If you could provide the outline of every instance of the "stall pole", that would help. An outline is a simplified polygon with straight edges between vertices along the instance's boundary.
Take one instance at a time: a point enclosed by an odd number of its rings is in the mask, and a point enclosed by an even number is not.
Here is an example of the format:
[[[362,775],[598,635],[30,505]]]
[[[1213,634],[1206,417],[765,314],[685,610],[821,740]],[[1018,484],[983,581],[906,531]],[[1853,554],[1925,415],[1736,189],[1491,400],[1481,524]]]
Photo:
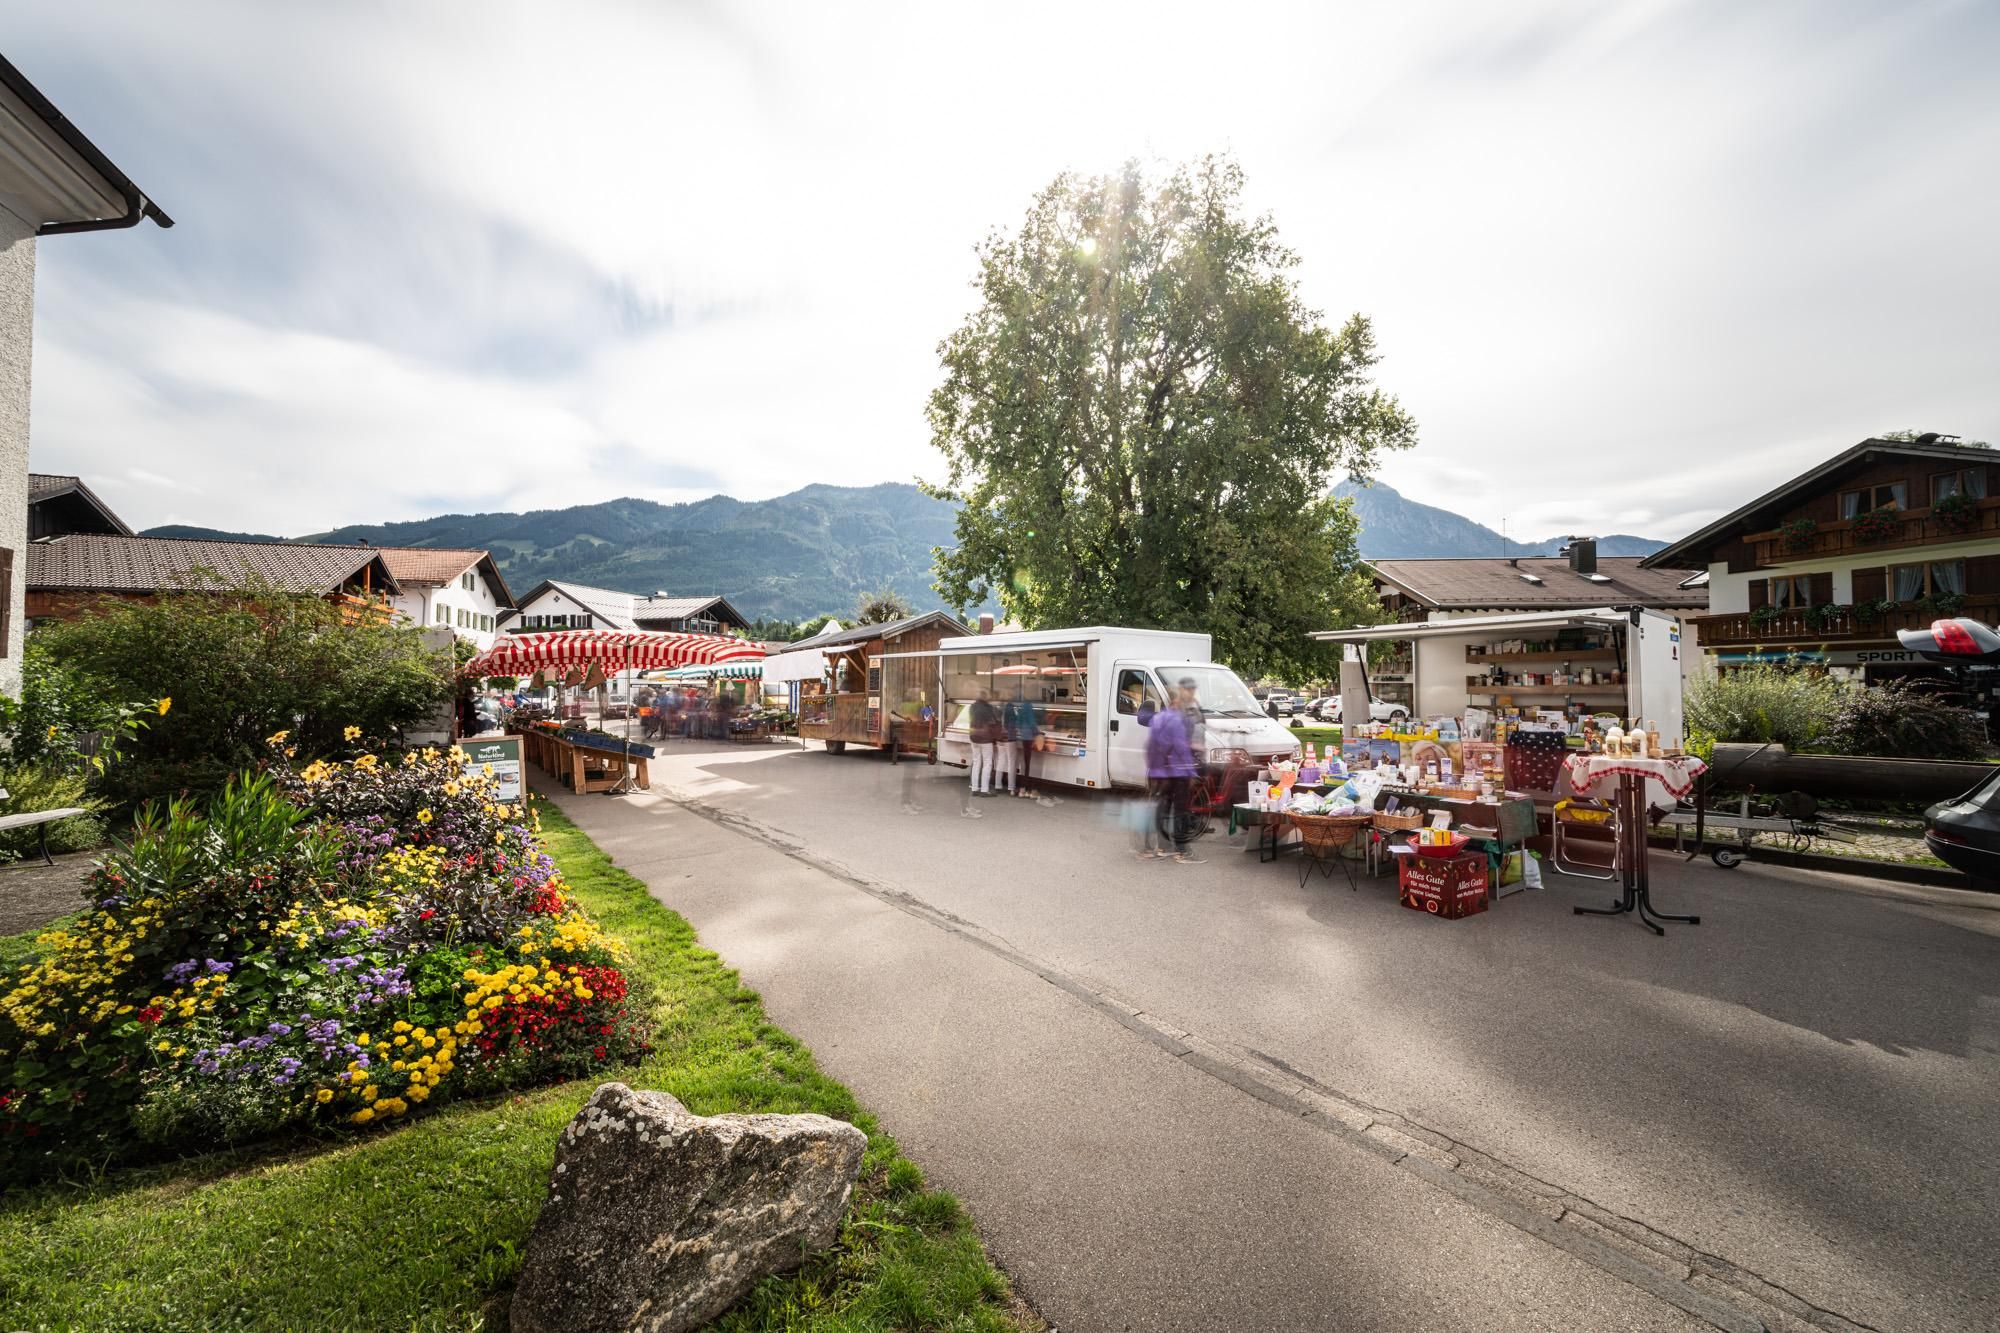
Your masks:
[[[1643,774],[1620,771],[1617,806],[1621,859],[1622,897],[1609,908],[1573,907],[1573,914],[1610,915],[1636,913],[1643,924],[1658,936],[1664,936],[1663,921],[1699,925],[1699,915],[1680,916],[1658,912],[1650,903],[1647,828],[1648,808]]]

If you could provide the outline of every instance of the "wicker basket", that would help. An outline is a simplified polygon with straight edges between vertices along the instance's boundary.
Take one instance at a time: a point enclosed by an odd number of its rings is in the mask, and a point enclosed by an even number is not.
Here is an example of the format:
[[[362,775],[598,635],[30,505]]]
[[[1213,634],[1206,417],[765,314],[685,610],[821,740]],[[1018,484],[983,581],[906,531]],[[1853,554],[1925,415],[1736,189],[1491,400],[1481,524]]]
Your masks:
[[[1370,815],[1311,815],[1288,812],[1288,823],[1298,830],[1309,852],[1315,856],[1332,854],[1352,844],[1370,822]]]
[[[1480,791],[1476,788],[1432,788],[1430,794],[1441,799],[1463,801],[1473,801],[1479,799]]]
[[[1377,812],[1372,815],[1373,828],[1386,832],[1410,831],[1421,827],[1425,819],[1425,812],[1421,809],[1395,812]]]

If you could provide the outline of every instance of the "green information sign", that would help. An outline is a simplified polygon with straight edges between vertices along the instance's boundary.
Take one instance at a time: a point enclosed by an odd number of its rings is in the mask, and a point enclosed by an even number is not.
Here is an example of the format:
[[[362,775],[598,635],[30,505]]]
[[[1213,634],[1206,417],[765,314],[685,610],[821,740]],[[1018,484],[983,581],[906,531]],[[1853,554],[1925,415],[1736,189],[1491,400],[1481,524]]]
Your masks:
[[[517,737],[501,738],[474,738],[462,740],[459,747],[467,756],[465,769],[468,776],[487,776],[496,783],[496,799],[504,804],[519,801],[523,794],[521,740]]]

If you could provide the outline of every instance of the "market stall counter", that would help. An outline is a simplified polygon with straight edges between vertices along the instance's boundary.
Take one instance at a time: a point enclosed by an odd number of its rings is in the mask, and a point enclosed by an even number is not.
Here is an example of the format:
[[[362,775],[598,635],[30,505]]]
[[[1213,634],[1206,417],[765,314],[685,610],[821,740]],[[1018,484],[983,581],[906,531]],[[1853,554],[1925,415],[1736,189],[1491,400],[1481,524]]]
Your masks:
[[[533,727],[520,733],[525,758],[579,794],[650,787],[649,762],[654,753],[652,746],[623,740],[601,733]]]

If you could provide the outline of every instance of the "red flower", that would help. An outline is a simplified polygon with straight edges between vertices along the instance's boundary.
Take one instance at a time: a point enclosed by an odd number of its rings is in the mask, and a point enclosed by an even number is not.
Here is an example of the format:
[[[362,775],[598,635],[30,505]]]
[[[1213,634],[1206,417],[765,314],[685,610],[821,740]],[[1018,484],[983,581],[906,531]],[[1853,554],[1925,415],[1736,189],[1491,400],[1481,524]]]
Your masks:
[[[419,921],[430,920],[435,914],[434,909],[425,909],[419,913]]]
[[[139,1010],[137,1014],[139,1021],[150,1024],[160,1021],[163,1016],[163,1008],[149,1005]]]
[[[593,1052],[594,1058],[601,1061],[607,1059],[607,1053],[606,1048],[600,1045],[594,1048]]]

